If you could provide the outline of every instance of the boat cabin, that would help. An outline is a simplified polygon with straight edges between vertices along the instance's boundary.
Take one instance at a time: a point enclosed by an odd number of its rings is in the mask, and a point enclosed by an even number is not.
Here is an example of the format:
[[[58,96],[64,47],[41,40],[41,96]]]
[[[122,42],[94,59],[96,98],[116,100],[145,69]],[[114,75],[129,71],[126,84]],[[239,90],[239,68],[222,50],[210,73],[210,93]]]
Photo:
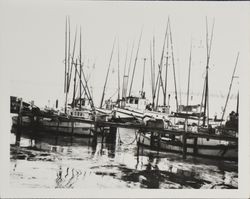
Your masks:
[[[124,98],[121,102],[121,107],[125,107],[126,109],[126,107],[138,109],[143,110],[145,110],[148,103],[148,102],[149,101],[144,98],[137,97],[133,96],[131,96]]]
[[[74,117],[78,117],[85,118],[85,119],[90,118],[91,114],[91,112],[86,110],[71,109],[68,109],[67,112],[67,114]]]
[[[199,104],[197,105],[191,105],[187,106],[183,105],[179,105],[179,112],[183,112],[194,113],[199,113],[200,104],[199,106]]]
[[[158,106],[157,109],[157,111],[163,113],[170,114],[170,106]]]

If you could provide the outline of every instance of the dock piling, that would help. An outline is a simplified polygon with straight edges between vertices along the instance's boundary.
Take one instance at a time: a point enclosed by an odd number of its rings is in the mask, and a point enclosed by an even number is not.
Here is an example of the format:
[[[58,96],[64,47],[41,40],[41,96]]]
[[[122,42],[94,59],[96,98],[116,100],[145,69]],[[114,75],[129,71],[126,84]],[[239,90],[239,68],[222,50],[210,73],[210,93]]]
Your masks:
[[[18,146],[20,146],[20,142],[22,130],[22,112],[23,106],[22,97],[20,100],[20,104],[19,111],[17,119],[17,130],[16,137],[16,141],[15,145]]]
[[[183,147],[183,159],[186,159],[187,147],[187,137],[186,132],[185,132],[182,137]]]

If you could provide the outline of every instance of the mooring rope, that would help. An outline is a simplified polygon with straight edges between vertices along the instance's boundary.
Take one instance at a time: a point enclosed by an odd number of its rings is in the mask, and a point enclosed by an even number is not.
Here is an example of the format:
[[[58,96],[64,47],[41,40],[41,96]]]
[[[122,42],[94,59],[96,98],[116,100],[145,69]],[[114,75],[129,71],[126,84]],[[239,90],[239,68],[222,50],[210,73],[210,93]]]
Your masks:
[[[120,131],[119,133],[119,128],[117,129],[119,137],[117,138],[119,138],[118,142],[121,143],[125,145],[132,145],[137,139],[138,132],[136,130],[135,133],[135,137],[133,141],[129,143],[125,143],[125,142],[121,140]]]

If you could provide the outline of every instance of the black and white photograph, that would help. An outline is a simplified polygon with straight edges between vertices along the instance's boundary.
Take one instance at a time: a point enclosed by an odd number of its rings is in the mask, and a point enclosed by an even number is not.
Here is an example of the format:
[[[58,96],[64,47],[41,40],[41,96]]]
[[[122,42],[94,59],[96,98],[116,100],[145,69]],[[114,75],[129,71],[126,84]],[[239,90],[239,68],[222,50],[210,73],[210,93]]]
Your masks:
[[[249,197],[249,135],[250,21],[250,2],[222,1],[70,1],[24,1],[0,1],[0,44],[1,126],[1,169],[2,175],[0,196],[4,198],[13,197],[114,197],[118,198],[135,197],[153,198],[166,197],[209,197],[240,198]]]

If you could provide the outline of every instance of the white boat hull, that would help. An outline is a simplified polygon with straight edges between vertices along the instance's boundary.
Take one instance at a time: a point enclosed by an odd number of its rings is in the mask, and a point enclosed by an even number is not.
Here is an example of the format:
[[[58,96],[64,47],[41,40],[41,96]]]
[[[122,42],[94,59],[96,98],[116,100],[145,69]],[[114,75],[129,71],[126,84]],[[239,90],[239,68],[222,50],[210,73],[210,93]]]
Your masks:
[[[207,140],[206,138],[197,138],[197,146],[195,149],[194,141],[193,137],[192,139],[187,139],[187,154],[191,155],[209,157],[214,158],[218,158],[232,160],[237,160],[238,158],[238,145],[233,145],[232,143],[228,142],[211,139]],[[171,139],[167,140],[166,140],[161,139],[158,146],[153,146],[155,150],[156,149],[163,151],[169,151],[181,153],[183,152],[183,149],[181,141],[171,141]],[[146,135],[141,133],[138,137],[137,140],[138,144],[141,145],[152,148],[151,142],[150,135]]]
[[[161,119],[166,120],[164,119],[169,119],[168,114],[154,111],[144,110],[143,112],[143,110],[128,108],[117,108],[117,107],[113,110],[115,110],[115,116],[116,118],[125,119],[132,119],[136,117],[136,118],[141,119],[148,117],[148,118]]]
[[[54,131],[62,133],[78,135],[94,136],[93,135],[92,129],[94,128],[94,125],[89,123],[79,122],[73,121],[75,122],[69,121],[54,121],[46,120],[42,119],[44,120],[40,120],[40,127],[47,131]]]
[[[30,117],[26,116],[22,116],[22,125],[23,127],[27,127],[31,125],[31,121]],[[18,121],[16,120],[18,120],[18,116],[13,116],[12,119],[12,123],[13,125],[17,125]]]
[[[94,125],[90,123],[85,122],[81,122],[75,121],[74,122],[70,121],[57,121],[47,118],[43,118],[39,120],[38,127],[46,131],[54,131],[60,133],[70,134],[86,136],[93,136],[93,132],[92,130],[94,127]],[[31,127],[31,121],[30,117],[26,116],[23,116],[22,119],[22,127]],[[15,127],[17,124],[17,116],[13,116],[15,117],[12,117],[12,123]]]

